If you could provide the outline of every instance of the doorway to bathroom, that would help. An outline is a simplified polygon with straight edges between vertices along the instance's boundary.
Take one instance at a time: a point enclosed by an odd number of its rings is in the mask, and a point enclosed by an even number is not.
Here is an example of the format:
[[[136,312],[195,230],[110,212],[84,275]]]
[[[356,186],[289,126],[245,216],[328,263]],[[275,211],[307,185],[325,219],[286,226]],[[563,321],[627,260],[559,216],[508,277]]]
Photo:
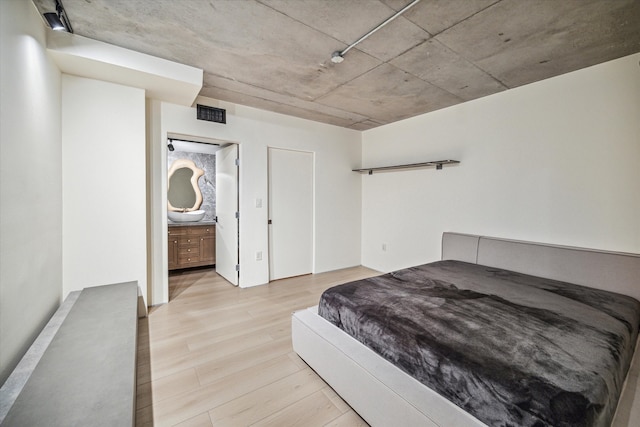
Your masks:
[[[238,191],[238,144],[203,138],[168,133],[167,144],[167,268],[167,283],[171,282],[175,289],[169,289],[169,300],[187,283],[182,283],[181,277],[195,277],[194,273],[210,274],[212,269],[233,285],[238,285],[238,273],[237,268],[239,256],[238,247],[239,238]]]

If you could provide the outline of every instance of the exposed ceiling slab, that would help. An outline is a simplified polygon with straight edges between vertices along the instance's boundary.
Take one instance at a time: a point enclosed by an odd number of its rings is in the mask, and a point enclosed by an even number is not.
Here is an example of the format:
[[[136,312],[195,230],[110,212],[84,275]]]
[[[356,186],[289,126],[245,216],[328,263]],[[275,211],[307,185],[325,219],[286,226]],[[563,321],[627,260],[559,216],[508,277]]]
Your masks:
[[[209,93],[218,93],[224,90],[230,97],[232,92],[236,93],[236,100],[243,94],[243,98],[251,97],[257,100],[266,100],[298,108],[303,111],[307,111],[305,118],[309,118],[308,114],[315,113],[327,116],[326,120],[334,116],[337,120],[334,124],[347,127],[350,125],[367,119],[367,117],[344,109],[330,107],[317,102],[310,101],[289,96],[237,81],[209,75],[205,80],[204,94]]]
[[[342,50],[408,4],[411,0],[360,0],[338,1],[314,0],[63,0],[76,34],[204,70],[204,84],[199,95],[354,129],[364,130],[405,118],[425,113],[635,53],[640,52],[640,0],[423,0],[346,53],[341,64],[330,62],[332,52]],[[54,10],[54,0],[33,0],[42,13]]]
[[[464,100],[470,100],[496,93],[508,89],[505,85],[475,65],[453,51],[434,38],[399,56],[389,63],[416,76]]]
[[[355,41],[397,12],[382,2],[367,0],[353,0],[338,2],[275,0],[260,0],[266,4],[293,19],[299,21],[312,28],[316,28],[334,39],[342,42],[345,46],[338,46],[334,43],[331,53],[336,50],[340,50]],[[393,25],[385,26],[358,45],[358,50],[367,54],[381,61],[388,61],[430,38],[430,34],[419,26],[406,19],[400,17],[393,21]]]
[[[415,111],[431,111],[457,104],[462,101],[455,96],[431,84],[389,64],[385,63],[365,74],[333,91],[318,100],[319,103],[335,107],[341,107],[369,117],[378,123],[389,123],[415,116]]]
[[[404,17],[427,31],[432,35],[436,35],[443,31],[456,25],[490,6],[499,2],[499,0],[422,0],[420,6],[412,8],[403,15]],[[396,10],[400,10],[407,4],[407,0],[384,0],[384,3]],[[532,0],[522,0],[523,2]]]
[[[502,0],[437,36],[438,40],[511,88],[584,68],[587,63],[597,64],[618,57],[616,52],[635,53],[640,51],[640,1],[550,1],[544,2],[513,0]]]

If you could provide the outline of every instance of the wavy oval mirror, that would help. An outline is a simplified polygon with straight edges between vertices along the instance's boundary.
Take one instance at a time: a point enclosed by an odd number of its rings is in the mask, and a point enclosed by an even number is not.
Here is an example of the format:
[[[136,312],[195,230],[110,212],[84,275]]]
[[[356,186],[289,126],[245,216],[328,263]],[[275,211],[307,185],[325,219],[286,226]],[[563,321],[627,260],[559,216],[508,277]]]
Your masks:
[[[203,170],[197,167],[193,161],[186,159],[177,159],[172,164],[168,172],[167,192],[168,210],[175,212],[188,212],[198,210],[202,203],[202,194],[198,184],[198,179],[204,174]]]

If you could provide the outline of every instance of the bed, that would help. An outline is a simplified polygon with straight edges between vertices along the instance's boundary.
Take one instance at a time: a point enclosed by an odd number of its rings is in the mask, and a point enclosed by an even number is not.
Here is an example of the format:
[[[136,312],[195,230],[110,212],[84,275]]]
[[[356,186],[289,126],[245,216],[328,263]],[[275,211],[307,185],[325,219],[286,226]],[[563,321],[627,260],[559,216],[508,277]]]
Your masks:
[[[316,306],[293,314],[292,335],[294,350],[371,425],[438,426],[531,425],[603,425],[632,426],[640,417],[637,383],[640,361],[634,350],[637,345],[640,291],[640,256],[455,233],[443,233],[442,261],[395,272],[363,285],[349,284],[327,290],[320,303],[321,317]],[[425,333],[444,337],[443,349],[429,348],[415,354],[432,361],[431,366],[412,369],[412,350],[398,350],[388,331],[377,332],[386,323],[375,319],[396,315],[386,311],[392,306],[403,306],[406,297],[385,295],[386,288],[395,286],[395,281],[406,287],[417,287],[423,294],[424,303],[402,322],[409,325],[424,311],[431,326]],[[507,307],[499,316],[506,322],[497,333],[487,334],[486,329],[491,322],[482,323],[483,312],[488,317]],[[496,363],[495,359],[513,360],[514,364],[505,369],[496,364],[483,372],[460,373],[459,364],[481,367]],[[488,358],[482,358],[488,349],[499,348],[484,336],[506,335],[509,346]],[[367,299],[387,301],[376,315],[347,310],[352,297],[351,310],[368,305]],[[568,356],[552,341],[551,350],[538,350],[539,341],[554,340],[571,344]],[[459,342],[470,336],[468,347],[453,352],[449,346],[457,337]],[[509,332],[509,325],[517,322],[523,311],[533,319]],[[552,337],[540,334],[540,325],[550,322],[555,331]],[[437,312],[443,300],[457,311],[458,315]],[[530,377],[525,370],[536,364],[534,371],[541,372],[542,379]],[[545,370],[548,365],[558,365],[562,368],[554,377]],[[558,398],[541,406],[538,396],[552,395]],[[602,365],[612,365],[603,373],[588,375]],[[596,343],[593,350],[581,348],[584,340]],[[524,352],[537,356],[518,361],[516,356]],[[573,330],[578,320],[586,324],[587,330]],[[369,319],[360,325],[350,319],[364,317]],[[505,388],[505,376],[517,386]],[[331,299],[348,303],[332,307]],[[388,342],[374,342],[377,334]],[[440,330],[449,324],[453,330]],[[505,371],[510,375],[493,375]],[[465,354],[478,356],[464,359]]]

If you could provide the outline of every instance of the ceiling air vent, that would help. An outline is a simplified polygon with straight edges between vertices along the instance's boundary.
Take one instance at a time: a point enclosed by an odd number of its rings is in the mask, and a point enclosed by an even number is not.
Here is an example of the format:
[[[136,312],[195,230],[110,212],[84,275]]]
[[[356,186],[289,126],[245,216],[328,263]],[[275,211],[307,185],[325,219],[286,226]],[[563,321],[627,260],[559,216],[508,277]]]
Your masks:
[[[201,105],[197,104],[197,119],[202,120],[226,124],[226,110],[224,109]]]

